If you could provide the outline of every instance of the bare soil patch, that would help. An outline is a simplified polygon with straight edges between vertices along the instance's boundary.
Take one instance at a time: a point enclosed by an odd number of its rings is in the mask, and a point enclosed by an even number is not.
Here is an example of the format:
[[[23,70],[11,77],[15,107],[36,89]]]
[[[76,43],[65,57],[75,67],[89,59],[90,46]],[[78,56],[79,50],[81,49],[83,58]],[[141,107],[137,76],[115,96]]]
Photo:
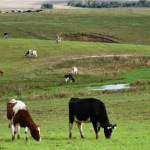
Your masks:
[[[109,36],[100,35],[99,33],[99,35],[95,34],[87,34],[81,33],[77,33],[75,34],[63,34],[62,36],[65,40],[76,41],[87,41],[98,42],[113,43],[119,43],[117,38]]]

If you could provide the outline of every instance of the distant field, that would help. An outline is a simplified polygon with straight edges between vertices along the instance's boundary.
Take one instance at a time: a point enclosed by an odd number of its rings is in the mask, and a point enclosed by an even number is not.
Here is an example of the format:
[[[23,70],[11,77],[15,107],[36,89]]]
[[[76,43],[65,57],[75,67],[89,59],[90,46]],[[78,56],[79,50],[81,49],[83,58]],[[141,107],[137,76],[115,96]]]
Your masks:
[[[150,14],[150,9],[134,9],[131,8],[127,9],[73,9],[65,10],[67,9],[59,10],[52,10],[52,12],[45,11],[38,13],[26,13],[0,14],[1,21],[0,26],[1,33],[0,37],[3,38],[3,33],[8,32],[10,38],[25,38],[23,39],[31,38],[53,40],[55,40],[58,35],[62,37],[62,39],[66,41],[69,40],[87,40],[87,41],[96,39],[103,42],[109,42],[126,43],[142,45],[150,45],[150,40],[149,28],[150,20],[148,19]]]

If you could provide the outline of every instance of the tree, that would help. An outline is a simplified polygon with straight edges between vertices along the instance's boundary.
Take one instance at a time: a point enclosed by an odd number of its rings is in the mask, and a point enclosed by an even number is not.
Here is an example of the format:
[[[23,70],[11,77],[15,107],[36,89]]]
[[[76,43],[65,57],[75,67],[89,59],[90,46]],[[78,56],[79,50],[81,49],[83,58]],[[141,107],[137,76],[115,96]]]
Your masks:
[[[139,4],[140,2],[143,6],[149,1],[145,0],[139,0]]]
[[[87,3],[90,8],[92,8],[95,2],[94,0],[88,0]]]
[[[48,4],[43,4],[41,7],[41,9],[53,9],[53,5],[50,3],[46,3]]]
[[[76,3],[75,0],[71,0],[73,1],[69,1],[67,5],[70,6],[75,6]]]
[[[143,3],[148,2],[148,0],[139,0],[139,2]]]
[[[82,2],[79,2],[75,4],[75,7],[83,7]]]

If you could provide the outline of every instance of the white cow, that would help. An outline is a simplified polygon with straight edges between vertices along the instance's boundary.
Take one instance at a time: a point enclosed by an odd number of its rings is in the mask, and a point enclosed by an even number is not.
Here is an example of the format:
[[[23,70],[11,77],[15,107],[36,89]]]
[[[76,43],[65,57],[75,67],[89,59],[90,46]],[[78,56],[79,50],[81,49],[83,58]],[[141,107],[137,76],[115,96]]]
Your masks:
[[[78,70],[77,67],[73,67],[72,70],[72,75],[73,75],[77,74]]]
[[[60,43],[61,41],[61,37],[58,37],[57,39],[57,43]]]
[[[30,55],[28,56],[33,55],[36,57],[37,57],[37,51],[33,50],[29,50],[25,55],[25,56]]]

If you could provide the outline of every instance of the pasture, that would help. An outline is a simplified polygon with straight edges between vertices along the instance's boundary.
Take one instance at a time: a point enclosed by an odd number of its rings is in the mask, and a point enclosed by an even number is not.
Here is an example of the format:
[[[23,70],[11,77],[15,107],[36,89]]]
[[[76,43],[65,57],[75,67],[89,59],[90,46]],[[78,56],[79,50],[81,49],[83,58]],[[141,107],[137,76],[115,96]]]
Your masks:
[[[3,37],[3,33],[7,32],[9,34],[8,37],[15,38],[28,38],[45,39],[56,40],[57,36],[58,35],[62,37],[62,40],[90,40],[90,38],[100,41],[108,42],[112,42],[143,45],[150,45],[149,39],[150,35],[147,33],[150,29],[150,20],[148,19],[150,15],[150,8],[144,9],[131,9],[133,8],[125,9],[115,9],[73,9],[65,10],[67,9],[59,10],[52,10],[51,14],[47,11],[43,11],[38,13],[20,13],[4,14],[0,14],[1,21],[0,24],[0,30],[1,32],[0,37]]]
[[[10,35],[8,39],[0,38],[1,43],[0,46],[0,68],[4,73],[0,78],[0,149],[20,149],[53,150],[57,149],[74,150],[80,149],[95,150],[101,149],[102,150],[114,149],[119,150],[134,150],[149,150],[150,146],[149,141],[149,136],[150,132],[149,128],[150,118],[149,112],[150,104],[150,96],[149,92],[150,88],[150,60],[149,62],[150,54],[150,44],[148,40],[147,28],[148,20],[141,25],[138,18],[145,16],[145,21],[149,16],[148,9],[141,9],[141,12],[136,9],[131,9],[131,14],[125,9],[114,9],[112,14],[110,10],[98,10],[88,9],[90,11],[84,10],[55,10],[50,14],[44,12],[37,14],[0,14],[2,20],[0,27],[3,32],[6,28],[13,35],[13,39]],[[73,130],[73,138],[69,140],[68,113],[68,103],[71,97],[77,97],[81,98],[92,97],[102,100],[105,103],[109,119],[112,124],[117,124],[117,128],[113,131],[111,139],[105,139],[102,128],[99,134],[100,138],[96,140],[92,124],[83,124],[83,131],[85,138],[81,139],[77,126],[74,123]],[[55,36],[62,31],[67,35],[69,30],[55,26],[50,28],[45,24],[49,25],[48,22],[53,20],[53,25],[57,25],[59,21],[64,24],[62,14],[68,19],[68,29],[75,21],[71,18],[79,19],[78,14],[80,14],[85,20],[83,20],[84,25],[91,25],[90,28],[93,31],[86,30],[86,26],[82,27],[87,35],[96,30],[93,23],[86,22],[86,15],[91,15],[87,21],[95,20],[99,17],[93,14],[98,14],[101,16],[109,16],[114,22],[108,21],[102,18],[103,24],[105,20],[109,27],[105,26],[102,31],[104,35],[112,26],[117,26],[119,30],[114,30],[108,33],[120,37],[119,43],[106,43],[96,42],[74,41],[63,40],[59,45],[56,42]],[[13,98],[23,101],[27,106],[31,115],[34,119],[35,123],[41,125],[41,142],[37,142],[33,139],[28,130],[29,142],[25,141],[24,129],[21,129],[21,139],[11,142],[11,131],[8,127],[8,121],[6,115],[6,103]],[[131,89],[96,91],[87,91],[85,87],[99,87],[103,85],[117,84],[120,83],[130,83]],[[123,26],[118,24],[114,18],[118,18],[122,19],[126,16],[134,22],[136,20],[138,28],[132,32],[130,26],[124,26],[124,34],[120,33]],[[74,75],[75,83],[65,83],[64,75],[70,73],[75,65],[78,69],[78,75]],[[37,50],[38,58],[26,56],[24,56],[29,49]],[[126,38],[126,30],[130,31],[129,35],[135,36],[133,38]],[[74,31],[69,33],[77,33],[79,28],[74,28]],[[39,27],[39,23],[43,23],[43,27]],[[21,15],[26,18],[26,24],[24,20]],[[8,22],[7,17],[10,18]]]

